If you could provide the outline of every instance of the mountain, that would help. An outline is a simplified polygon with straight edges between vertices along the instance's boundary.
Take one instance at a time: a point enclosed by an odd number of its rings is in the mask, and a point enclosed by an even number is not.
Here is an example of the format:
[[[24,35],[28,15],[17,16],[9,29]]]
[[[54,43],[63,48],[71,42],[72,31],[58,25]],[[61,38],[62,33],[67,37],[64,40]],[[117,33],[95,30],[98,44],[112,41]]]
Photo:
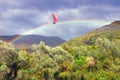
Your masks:
[[[85,43],[90,44],[94,43],[95,40],[99,37],[106,37],[110,40],[120,40],[120,21],[115,21],[110,24],[103,26],[88,33],[87,33],[84,35],[78,37],[70,40],[62,44],[61,46],[66,46],[66,45],[70,47],[82,45],[80,44],[87,44]]]
[[[113,22],[111,24],[107,25],[104,26],[93,31],[96,32],[106,32],[116,30],[120,30],[120,21],[117,21]]]
[[[0,40],[2,40],[8,42],[17,37],[22,36],[22,37],[14,42],[12,43],[16,46],[14,47],[21,48],[25,48],[31,46],[33,44],[39,44],[41,40],[42,41],[46,43],[45,44],[53,47],[58,45],[66,41],[58,37],[57,37],[52,36],[54,37],[50,36],[52,37],[47,36],[35,35],[14,35],[12,36],[0,36]]]

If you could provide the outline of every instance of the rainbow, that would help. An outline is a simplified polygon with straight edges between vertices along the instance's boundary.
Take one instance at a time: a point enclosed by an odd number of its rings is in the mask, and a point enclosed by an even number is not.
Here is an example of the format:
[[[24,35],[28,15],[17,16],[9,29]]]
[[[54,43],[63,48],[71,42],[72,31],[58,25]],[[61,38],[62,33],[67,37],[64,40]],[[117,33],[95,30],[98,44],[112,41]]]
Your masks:
[[[74,20],[70,21],[59,21],[58,23],[54,24],[47,24],[43,25],[33,28],[32,29],[25,32],[21,33],[22,35],[15,36],[14,38],[9,41],[9,42],[13,43],[18,40],[22,38],[24,36],[28,34],[34,33],[35,31],[41,28],[43,28],[39,31],[44,30],[48,27],[56,26],[56,27],[60,25],[64,25],[69,24],[69,25],[74,24],[82,24],[87,25],[85,24],[92,25],[90,24],[95,25],[93,24],[97,25],[96,24],[102,25],[100,26],[110,23],[106,21],[104,21],[90,20]]]

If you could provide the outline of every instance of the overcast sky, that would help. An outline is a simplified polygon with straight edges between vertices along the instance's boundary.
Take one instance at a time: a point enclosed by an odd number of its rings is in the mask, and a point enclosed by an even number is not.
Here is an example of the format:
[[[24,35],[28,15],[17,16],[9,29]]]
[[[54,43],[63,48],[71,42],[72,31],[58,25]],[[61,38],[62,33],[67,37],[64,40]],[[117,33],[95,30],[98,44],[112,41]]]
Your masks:
[[[120,0],[0,0],[0,35],[10,35],[26,33],[28,30],[28,33],[32,34],[47,35],[54,36],[58,36],[64,39],[68,39],[81,35],[94,29],[103,25],[105,24],[98,23],[93,25],[89,25],[88,23],[90,23],[87,21],[85,26],[84,23],[83,24],[78,22],[74,24],[58,24],[53,25],[52,22],[52,20],[51,13],[55,13],[58,17],[59,21],[58,23],[61,21],[65,21],[82,20],[91,20],[100,22],[104,21],[107,22],[111,22],[120,19]],[[46,26],[43,28],[41,28],[45,26],[41,26],[41,25],[45,25],[47,24],[51,24],[48,26]],[[31,29],[35,29],[33,28],[37,28],[37,30],[31,31]]]

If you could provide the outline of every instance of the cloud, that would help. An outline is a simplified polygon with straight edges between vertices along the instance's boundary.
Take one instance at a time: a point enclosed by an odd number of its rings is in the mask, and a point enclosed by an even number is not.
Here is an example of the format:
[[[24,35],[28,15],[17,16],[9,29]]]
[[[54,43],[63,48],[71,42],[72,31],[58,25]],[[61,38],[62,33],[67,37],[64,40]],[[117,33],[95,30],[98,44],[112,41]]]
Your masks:
[[[23,33],[26,31],[28,31],[37,27],[38,26],[40,27],[41,25],[48,24],[52,24],[52,18],[51,13],[53,13],[53,12],[58,16],[59,22],[64,21],[84,20],[105,21],[112,22],[112,21],[120,19],[120,16],[119,5],[115,5],[115,3],[119,3],[115,0],[115,2],[109,1],[109,4],[107,0],[102,0],[97,3],[95,2],[99,0],[84,0],[86,1],[80,0],[63,0],[65,1],[57,0],[40,0],[42,1],[36,0],[28,0],[30,1],[24,0],[1,0],[0,3],[0,19],[0,34],[3,35],[16,34]],[[65,27],[57,28],[57,29],[55,28],[54,27],[52,31],[47,30],[47,33],[43,31],[46,31],[46,28],[41,31],[43,35],[48,35],[48,34],[52,35],[56,34],[56,36],[60,36],[61,38],[63,35],[61,34],[65,33],[71,34],[73,34],[69,36],[66,34],[64,36],[63,38],[67,39],[71,37],[70,36],[74,37],[75,36],[80,35],[94,29],[96,27],[92,26],[89,29],[87,24],[85,28],[84,26],[83,29],[79,29],[80,25],[76,24],[72,25],[74,24],[67,25],[63,24],[58,26],[63,26]],[[66,26],[71,26],[70,28],[66,27]],[[55,33],[50,33],[53,32]],[[76,27],[73,27],[74,26]],[[65,31],[67,32],[64,32]]]
[[[22,3],[17,0],[0,0],[0,12],[13,8],[18,8],[23,5],[22,4]]]
[[[112,21],[120,19],[119,15],[120,17],[120,12],[118,7],[107,6],[103,6],[103,5],[95,7],[88,5],[86,6],[85,6],[74,8],[70,8],[72,9],[65,8],[55,11],[59,18],[63,20],[98,20],[102,21],[100,20],[107,21]]]
[[[26,35],[27,34],[38,34],[48,36],[57,36],[62,38],[66,40],[73,38],[77,36],[83,35],[84,34],[88,32],[94,30],[92,29],[96,29],[96,28],[101,26],[107,23],[96,22],[92,22],[86,21],[84,22],[80,21],[76,21],[78,22],[73,22],[72,24],[68,22],[66,24],[62,23],[53,24],[49,25],[38,26],[37,28],[31,29],[31,30],[24,33],[22,33]],[[89,25],[86,25],[87,24]]]

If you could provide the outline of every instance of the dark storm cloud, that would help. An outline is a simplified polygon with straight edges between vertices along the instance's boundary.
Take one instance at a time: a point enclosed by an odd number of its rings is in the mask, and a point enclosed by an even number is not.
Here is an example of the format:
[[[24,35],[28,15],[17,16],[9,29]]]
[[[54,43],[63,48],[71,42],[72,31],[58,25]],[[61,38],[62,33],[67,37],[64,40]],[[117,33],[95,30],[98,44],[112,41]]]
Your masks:
[[[22,0],[20,1],[24,4],[23,5],[22,7],[27,8],[37,8],[37,9],[46,11],[47,10],[57,10],[63,8],[69,8],[67,9],[72,8],[76,8],[82,6],[90,5],[94,7],[102,5],[104,6],[105,4],[107,6],[120,7],[120,1],[118,0],[28,0],[30,1],[26,0]]]
[[[75,1],[71,0],[32,0],[26,1],[28,0],[24,1],[26,0],[22,0],[20,1],[25,4],[24,5],[23,7],[27,8],[35,8],[39,10],[44,10],[42,11],[51,10],[49,11],[53,10],[57,10],[63,8],[75,8],[81,5],[83,5],[84,1],[80,0],[73,0]],[[29,6],[30,7],[28,7],[28,6]]]

